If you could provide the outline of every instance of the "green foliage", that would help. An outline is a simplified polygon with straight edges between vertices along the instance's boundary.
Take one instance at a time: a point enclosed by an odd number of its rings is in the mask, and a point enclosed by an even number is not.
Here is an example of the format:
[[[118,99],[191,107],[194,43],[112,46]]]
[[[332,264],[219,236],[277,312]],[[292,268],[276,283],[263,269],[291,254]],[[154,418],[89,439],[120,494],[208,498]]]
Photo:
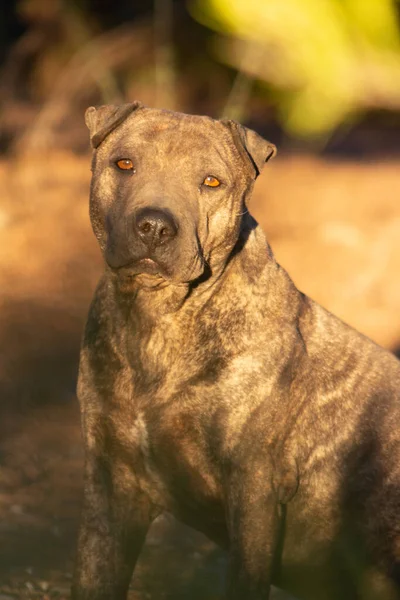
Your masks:
[[[218,41],[217,48],[220,56],[223,60],[265,83],[275,101],[280,119],[285,129],[293,135],[304,137],[325,137],[336,127],[359,112],[372,107],[398,109],[400,105],[400,40],[393,0],[196,0],[192,7],[192,13],[197,19],[225,36]]]

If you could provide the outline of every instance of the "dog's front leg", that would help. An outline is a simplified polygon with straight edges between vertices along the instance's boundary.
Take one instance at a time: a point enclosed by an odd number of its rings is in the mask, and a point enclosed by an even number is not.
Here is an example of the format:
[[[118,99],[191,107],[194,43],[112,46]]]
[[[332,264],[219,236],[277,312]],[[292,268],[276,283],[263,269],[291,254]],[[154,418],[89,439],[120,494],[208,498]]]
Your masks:
[[[72,594],[73,600],[125,600],[134,566],[143,544],[148,528],[156,513],[149,501],[128,477],[119,464],[109,464],[101,459],[89,456],[87,460],[84,504],[79,537],[76,569]]]
[[[110,321],[109,306],[112,301],[109,284],[103,279],[96,292],[89,314],[81,353],[78,386],[78,394],[81,406],[83,435],[85,447],[85,474],[84,497],[72,595],[73,600],[125,600],[133,570],[151,522],[160,512],[141,489],[138,473],[143,473],[140,445],[134,423],[136,414],[131,372],[123,351],[124,347],[117,335],[117,322]]]
[[[279,544],[281,517],[281,510],[276,493],[273,487],[263,475],[264,469],[256,469],[249,472],[238,471],[231,479],[228,497],[228,524],[230,539],[229,564],[227,587],[227,600],[268,600],[273,573],[277,557],[277,548]]]

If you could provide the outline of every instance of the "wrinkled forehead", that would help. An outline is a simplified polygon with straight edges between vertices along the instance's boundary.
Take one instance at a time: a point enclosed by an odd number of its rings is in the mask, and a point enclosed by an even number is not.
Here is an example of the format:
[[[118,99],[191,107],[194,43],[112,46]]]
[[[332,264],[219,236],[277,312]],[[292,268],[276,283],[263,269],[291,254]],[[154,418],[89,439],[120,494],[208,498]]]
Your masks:
[[[150,109],[142,109],[132,114],[112,135],[112,146],[122,152],[126,151],[139,155],[151,156],[153,160],[171,161],[183,159],[188,160],[199,160],[207,162],[229,163],[240,160],[239,154],[233,142],[230,131],[222,122],[206,117],[188,115],[166,111]]]

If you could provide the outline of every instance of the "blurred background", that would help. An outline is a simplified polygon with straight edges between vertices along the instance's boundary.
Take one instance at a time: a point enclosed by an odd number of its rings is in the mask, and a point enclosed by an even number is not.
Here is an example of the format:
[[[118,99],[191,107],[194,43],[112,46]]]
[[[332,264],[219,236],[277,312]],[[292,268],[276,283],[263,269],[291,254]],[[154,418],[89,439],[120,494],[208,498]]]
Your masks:
[[[278,145],[278,156],[259,178],[250,208],[266,232],[279,262],[288,270],[298,287],[355,327],[396,353],[400,348],[400,4],[394,0],[0,0],[0,552],[0,600],[68,598],[82,481],[82,455],[75,387],[80,339],[90,299],[103,265],[89,224],[87,204],[90,175],[90,152],[83,114],[87,105],[141,100],[145,104],[188,112],[236,118]],[[168,519],[162,519],[152,528],[132,586],[131,599],[221,598],[224,557],[210,542]]]

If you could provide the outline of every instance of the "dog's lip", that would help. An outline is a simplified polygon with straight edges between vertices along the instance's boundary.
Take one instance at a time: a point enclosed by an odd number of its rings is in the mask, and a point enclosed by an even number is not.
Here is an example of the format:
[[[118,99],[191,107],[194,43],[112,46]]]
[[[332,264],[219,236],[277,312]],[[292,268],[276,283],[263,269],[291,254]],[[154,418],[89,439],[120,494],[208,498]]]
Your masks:
[[[142,273],[148,273],[152,275],[160,274],[161,269],[157,262],[153,259],[149,257],[143,257],[120,267],[112,269],[119,277],[123,278],[130,277],[134,277]]]
[[[159,261],[149,256],[140,257],[117,267],[109,265],[111,271],[117,278],[122,285],[129,284],[136,282],[140,285],[155,287],[164,284],[174,283],[175,285],[184,284],[188,284],[198,279],[203,274],[205,262],[200,255],[196,255],[198,260],[192,261],[189,273],[186,274],[184,279],[174,276],[173,270]]]
[[[130,286],[135,282],[141,287],[161,287],[169,283],[169,274],[166,268],[155,260],[149,257],[143,257],[121,267],[112,269],[112,270],[123,287],[127,285]]]
[[[117,269],[116,270],[119,275],[125,276],[136,275],[142,272],[141,269],[145,268],[146,269],[150,268],[152,271],[155,267],[159,268],[155,260],[149,257],[144,257],[134,261]]]
[[[132,286],[138,286],[141,288],[152,289],[156,290],[165,287],[169,282],[160,271],[160,267],[156,261],[148,257],[140,259],[132,263],[113,270],[116,274],[118,278],[120,289],[128,292],[132,290]]]

